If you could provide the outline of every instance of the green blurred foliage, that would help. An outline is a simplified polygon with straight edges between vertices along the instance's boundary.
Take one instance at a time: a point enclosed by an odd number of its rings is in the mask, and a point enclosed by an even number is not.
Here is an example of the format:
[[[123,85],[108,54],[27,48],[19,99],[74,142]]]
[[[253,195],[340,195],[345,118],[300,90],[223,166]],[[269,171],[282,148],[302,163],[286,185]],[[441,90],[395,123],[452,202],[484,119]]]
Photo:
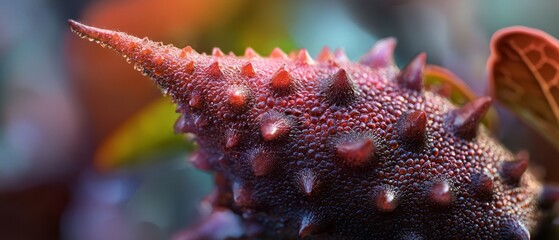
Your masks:
[[[184,136],[178,135],[172,131],[175,121],[179,116],[175,111],[175,107],[168,98],[162,98],[157,100],[129,119],[120,127],[107,139],[103,141],[96,154],[94,160],[95,165],[97,169],[104,172],[117,169],[134,167],[143,164],[147,163],[155,159],[166,159],[159,156],[171,156],[178,153],[185,154],[195,148],[191,141],[185,141]]]

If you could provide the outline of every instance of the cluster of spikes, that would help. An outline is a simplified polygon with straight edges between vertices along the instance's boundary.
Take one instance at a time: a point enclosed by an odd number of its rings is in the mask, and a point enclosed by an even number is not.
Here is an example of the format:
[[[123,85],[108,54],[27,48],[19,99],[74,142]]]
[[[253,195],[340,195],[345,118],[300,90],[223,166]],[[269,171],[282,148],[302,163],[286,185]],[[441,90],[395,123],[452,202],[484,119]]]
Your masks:
[[[195,59],[185,62],[180,60],[190,56],[203,56],[190,47],[179,49],[154,43],[117,32],[90,27],[70,20],[71,29],[79,35],[114,49],[136,64],[136,68],[155,79],[160,86],[178,102],[184,102],[194,109],[200,109],[209,104],[200,91],[195,89],[186,95],[183,88],[188,87],[172,82],[171,76],[179,72],[172,66],[180,68],[180,74],[192,74],[196,71],[216,79],[224,76],[227,69],[219,62],[220,57],[236,56],[231,53],[225,54],[218,48],[214,48],[211,55],[217,59],[201,70]],[[445,120],[446,127],[457,137],[466,140],[471,140],[477,137],[480,123],[492,104],[491,97],[481,97],[447,114]],[[340,106],[346,106],[360,100],[360,91],[352,77],[345,69],[341,67],[320,84],[319,96],[323,96],[323,101]],[[339,139],[335,145],[335,152],[345,165],[350,167],[366,165],[371,159],[377,150],[374,139],[370,134],[351,134]],[[401,115],[396,126],[399,134],[399,144],[414,150],[422,149],[426,145],[427,137],[427,112],[420,110],[414,110]],[[288,54],[276,47],[269,56],[270,59],[292,60],[296,65],[309,66],[319,63],[335,66],[349,60],[343,51],[324,48],[314,60],[305,49]],[[258,128],[262,139],[267,142],[277,141],[288,136],[296,124],[286,114],[271,110],[262,114],[258,119]],[[421,53],[399,72],[396,81],[402,88],[417,92],[423,91],[424,73],[426,55]],[[395,68],[393,54],[396,42],[392,37],[379,41],[358,63],[375,68]],[[302,82],[293,77],[287,68],[281,67],[269,76],[268,86],[278,97],[295,93],[304,87]],[[529,160],[526,153],[521,152],[515,160],[502,162],[498,173],[503,181],[511,185],[519,185],[522,177],[528,168]],[[253,96],[251,89],[241,84],[231,84],[225,94],[227,103],[233,111],[246,111]],[[258,177],[269,175],[274,169],[273,154],[263,148],[257,148],[250,153],[250,166],[254,175]],[[432,183],[425,197],[436,206],[449,206],[456,197],[447,181],[441,180]],[[380,212],[391,212],[398,208],[399,197],[394,189],[379,186],[375,191],[373,203]],[[495,185],[494,179],[490,174],[483,173],[475,175],[470,186],[476,197],[490,201],[494,197]],[[313,196],[321,184],[318,174],[311,169],[305,168],[297,173],[296,180],[302,194],[308,197]],[[299,236],[304,237],[324,231],[324,226],[316,216],[310,213],[301,217],[299,227]],[[251,206],[250,189],[235,181],[232,185],[233,200],[237,206]],[[539,201],[543,208],[548,208],[559,200],[559,188],[545,186]],[[192,155],[191,162],[200,169],[212,170],[212,162],[202,153]],[[239,145],[242,137],[235,131],[226,131],[225,149],[232,149]],[[510,234],[517,239],[530,239],[522,224],[510,222]],[[251,79],[259,74],[250,60],[240,68],[240,76]],[[261,58],[259,53],[248,47],[242,57],[249,60]],[[208,124],[207,119],[200,116],[193,121],[196,128],[202,128]],[[181,132],[194,131],[193,127],[179,121],[177,125]]]

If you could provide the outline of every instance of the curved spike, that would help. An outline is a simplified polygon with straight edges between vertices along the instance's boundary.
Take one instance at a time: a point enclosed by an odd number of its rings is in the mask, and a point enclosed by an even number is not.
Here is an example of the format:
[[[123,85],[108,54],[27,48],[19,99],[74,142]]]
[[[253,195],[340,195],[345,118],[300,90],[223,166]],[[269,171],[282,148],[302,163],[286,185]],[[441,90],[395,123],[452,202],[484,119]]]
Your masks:
[[[288,134],[291,129],[291,121],[288,117],[283,114],[273,111],[265,113],[260,117],[260,131],[262,136],[266,141],[270,141],[278,139]]]
[[[321,232],[323,227],[321,225],[313,214],[305,214],[300,221],[299,234],[299,238],[304,238],[311,235],[316,234]]]
[[[320,52],[317,57],[317,60],[323,62],[329,61],[333,61],[335,60],[335,56],[334,56],[333,52],[331,52],[330,48],[326,46],[324,46]]]
[[[529,240],[530,238],[530,234],[528,230],[525,225],[521,222],[517,220],[512,220],[503,224],[500,231],[500,238],[498,239],[517,240]]]
[[[394,51],[397,43],[396,39],[392,37],[388,37],[377,41],[373,48],[361,58],[359,62],[364,65],[368,66],[372,68],[381,68],[395,65],[394,64]]]
[[[220,48],[216,47],[215,46],[212,50],[212,55],[216,57],[221,57],[225,56],[225,55]]]
[[[449,184],[445,181],[440,181],[442,182],[437,182],[431,186],[430,190],[429,191],[429,198],[435,205],[442,206],[446,206],[450,205],[453,200],[454,197]]]
[[[335,104],[347,104],[352,101],[357,97],[357,92],[355,89],[353,81],[347,72],[343,69],[339,69],[336,73],[329,78],[324,81],[323,91],[324,97]]]
[[[492,178],[488,175],[484,173],[481,173],[474,176],[473,179],[471,187],[474,193],[474,195],[480,198],[488,200],[492,199],[494,190],[494,182]]]
[[[175,133],[191,133],[195,131],[196,130],[189,115],[187,115],[181,114],[179,118],[176,121],[174,125],[174,129]]]
[[[293,61],[297,60],[298,52],[295,50],[294,50],[288,53],[288,59],[293,60]]]
[[[334,52],[334,56],[337,62],[348,62],[349,60],[345,52],[342,48],[336,48]]]
[[[224,208],[215,208],[211,213],[207,209],[207,216],[204,211],[205,218],[202,219],[201,222],[186,229],[181,231],[172,238],[173,239],[189,240],[194,239],[232,239],[237,238],[240,232],[245,232],[247,227],[242,221],[242,218],[231,210]],[[147,237],[138,237],[139,240]]]
[[[202,107],[202,96],[200,92],[195,90],[191,94],[190,99],[188,103],[192,108],[194,108],[198,109]]]
[[[539,198],[539,201],[541,208],[546,209],[551,209],[555,203],[559,202],[559,186],[549,185],[547,185],[543,187],[543,188]]]
[[[188,159],[191,164],[197,168],[201,170],[208,171],[212,170],[212,165],[206,154],[201,151],[197,151],[190,155],[189,159]]]
[[[306,196],[310,196],[314,193],[316,188],[317,188],[318,182],[317,177],[312,169],[304,169],[300,171],[296,174],[298,184],[301,190]]]
[[[293,79],[287,70],[283,67],[279,68],[272,77],[270,83],[271,87],[274,91],[281,92],[288,92],[293,89],[294,89],[295,85]]]
[[[179,53],[179,57],[184,58],[191,54],[198,54],[191,46],[187,46],[182,49],[181,50],[180,55]]]
[[[377,209],[383,212],[391,212],[397,207],[398,203],[396,197],[396,193],[393,191],[389,189],[383,187],[379,187],[375,193],[374,198],[374,202]]]
[[[272,172],[274,168],[274,159],[272,154],[267,151],[263,149],[257,149],[251,154],[250,158],[250,162],[252,170],[255,176],[257,176],[257,177],[266,175]]]
[[[67,20],[72,31],[82,38],[87,38],[100,44],[108,47],[116,51],[135,64],[135,68],[147,75],[154,73],[162,77],[159,79],[167,79],[163,76],[172,76],[176,72],[180,71],[177,66],[176,62],[183,59],[177,57],[183,52],[175,47],[167,45],[165,46],[146,39],[140,39],[124,33],[87,26],[73,20]],[[193,52],[184,52],[185,58],[195,53]],[[163,86],[168,85],[164,82],[158,82]]]
[[[253,63],[247,62],[246,64],[242,66],[241,70],[241,74],[242,76],[250,78],[255,76],[256,74],[255,70],[252,64]]]
[[[426,53],[421,53],[413,59],[400,73],[397,78],[398,83],[402,86],[409,89],[417,91],[421,91],[423,86],[424,78],[424,70],[426,63]]]
[[[228,100],[229,104],[235,108],[239,109],[244,107],[245,106],[247,102],[249,97],[249,93],[246,87],[238,85],[233,85],[229,87],[228,92]]]
[[[522,151],[517,154],[517,159],[513,161],[505,161],[501,163],[501,167],[500,172],[502,178],[510,184],[518,184],[529,165],[529,156],[526,151]]]
[[[427,124],[426,113],[420,110],[416,110],[407,113],[401,116],[398,123],[400,136],[399,137],[402,142],[409,145],[414,146],[420,147],[424,146],[426,139],[426,130]]]
[[[190,74],[194,73],[195,69],[195,65],[194,61],[189,61],[185,66],[185,73]]]
[[[208,119],[202,114],[195,117],[194,123],[196,127],[201,128],[207,126],[209,124]]]
[[[288,57],[286,53],[281,50],[282,49],[275,47],[270,54],[270,58],[281,59],[288,59]]]
[[[353,166],[360,166],[368,162],[374,154],[376,148],[373,141],[372,137],[368,136],[351,136],[346,139],[336,144],[336,151],[338,155],[343,159],[344,163]]]
[[[297,55],[296,62],[300,64],[310,65],[314,64],[314,61],[306,49],[301,49]]]
[[[236,206],[243,207],[248,207],[252,205],[252,199],[250,190],[243,185],[238,182],[234,182],[232,186],[233,199],[236,205]]]
[[[245,50],[244,55],[245,57],[250,58],[260,57],[260,56],[256,51],[249,47],[248,46]]]
[[[226,132],[226,136],[225,147],[228,149],[234,148],[235,147],[239,144],[240,140],[240,135],[234,130],[230,130]]]
[[[221,70],[220,65],[218,61],[214,61],[214,62],[210,64],[206,70],[207,74],[215,78],[218,78],[223,76],[223,72]]]
[[[490,97],[481,97],[452,112],[449,120],[450,126],[454,134],[462,138],[468,139],[472,139],[476,137],[478,130],[478,126],[482,120],[484,116],[491,106],[492,100]]]

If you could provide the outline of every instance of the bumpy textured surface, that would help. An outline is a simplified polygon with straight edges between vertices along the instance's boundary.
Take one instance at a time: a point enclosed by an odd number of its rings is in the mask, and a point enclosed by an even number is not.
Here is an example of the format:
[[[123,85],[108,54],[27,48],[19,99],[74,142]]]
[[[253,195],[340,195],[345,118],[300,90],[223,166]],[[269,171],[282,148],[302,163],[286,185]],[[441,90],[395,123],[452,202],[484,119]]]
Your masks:
[[[421,54],[400,71],[394,64],[391,57],[395,44],[395,39],[383,39],[357,63],[350,62],[341,51],[331,52],[325,48],[314,61],[305,50],[287,55],[276,48],[269,57],[261,57],[249,48],[241,58],[214,48],[212,55],[200,54],[189,47],[181,49],[136,38],[122,33],[94,28],[70,21],[71,28],[80,35],[108,46],[123,55],[174,99],[182,116],[176,123],[176,132],[194,134],[200,150],[190,160],[198,168],[215,172],[217,188],[205,201],[217,209],[231,209],[247,223],[246,238],[264,237],[279,238],[308,237],[346,239],[529,239],[529,231],[534,230],[541,213],[538,198],[543,189],[528,169],[527,154],[514,155],[489,136],[479,122],[492,103],[490,98],[482,97],[458,109],[444,98],[422,89],[425,54]]]

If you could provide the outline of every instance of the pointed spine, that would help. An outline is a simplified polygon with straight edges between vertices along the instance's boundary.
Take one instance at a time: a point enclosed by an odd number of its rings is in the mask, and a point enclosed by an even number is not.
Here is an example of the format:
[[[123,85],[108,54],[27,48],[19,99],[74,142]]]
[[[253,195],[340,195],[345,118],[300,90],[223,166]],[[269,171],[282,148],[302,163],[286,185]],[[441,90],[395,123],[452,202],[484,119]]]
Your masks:
[[[297,178],[297,182],[300,188],[301,192],[305,194],[309,198],[316,190],[318,183],[317,177],[313,170],[309,169],[304,169],[300,171],[299,171],[296,176]]]
[[[516,240],[529,240],[530,238],[530,234],[528,230],[525,225],[521,222],[516,220],[509,220],[508,222],[504,223],[502,227],[501,226],[500,237],[499,239]]]
[[[107,46],[125,57],[135,64],[135,68],[148,75],[160,77],[158,83],[164,87],[168,87],[169,83],[164,79],[171,79],[174,74],[183,70],[176,67],[181,65],[176,62],[184,60],[178,56],[184,55],[186,59],[197,53],[193,51],[186,51],[170,46],[165,46],[146,39],[140,39],[121,32],[119,32],[91,27],[69,19],[68,23],[72,31],[81,37],[95,41],[103,46]]]
[[[295,61],[297,62],[295,63],[306,65],[310,65],[314,64],[314,61],[306,49],[301,49],[299,52]]]
[[[234,147],[238,146],[240,139],[240,135],[234,130],[230,130],[226,132],[226,134],[225,147],[228,149],[234,148]]]
[[[298,235],[299,233],[299,238],[304,238],[322,232],[325,226],[321,226],[324,224],[321,224],[315,216],[314,214],[310,213],[303,215],[300,221]]]
[[[419,110],[415,110],[405,114],[401,116],[398,124],[399,128],[400,140],[402,143],[415,147],[423,147],[425,143],[426,139],[426,129],[427,125],[426,112]]]
[[[223,71],[222,73],[220,65],[218,61],[214,61],[214,62],[210,64],[206,70],[207,74],[215,78],[219,78],[223,76]]]
[[[451,204],[453,200],[454,196],[451,189],[449,184],[445,181],[441,181],[439,182],[435,182],[431,187],[428,194],[428,197],[433,204],[437,206],[447,206]]]
[[[360,136],[354,137],[350,136],[336,144],[336,150],[337,154],[341,157],[344,163],[351,166],[361,166],[367,163],[372,157],[376,148],[373,141],[372,137],[368,136]]]
[[[342,48],[337,48],[334,52],[334,56],[336,60],[336,62],[348,62],[349,60],[345,52]]]
[[[185,66],[185,73],[189,74],[193,74],[195,70],[195,65],[194,61],[189,61]]]
[[[190,95],[190,99],[188,103],[190,107],[197,109],[201,108],[202,106],[202,96],[200,92],[195,90]]]
[[[188,55],[193,54],[198,54],[191,46],[187,46],[183,48],[182,48],[179,54],[179,57],[182,58],[186,58]]]
[[[181,115],[176,121],[174,125],[174,129],[175,133],[190,133],[195,131],[195,129],[191,120],[189,116],[182,114]]]
[[[479,125],[483,118],[489,109],[491,105],[492,101],[490,97],[481,97],[467,104],[461,108],[453,111],[450,116],[449,121],[450,127],[452,132],[457,136],[466,139],[472,139],[476,137],[478,131]]]
[[[197,128],[201,128],[207,126],[209,124],[208,120],[204,115],[200,114],[201,115],[196,116],[194,122],[194,123]]]
[[[394,211],[398,204],[396,196],[396,194],[393,190],[383,187],[379,187],[376,191],[374,195],[374,203],[377,209],[382,212],[386,212],[385,213]]]
[[[327,46],[323,47],[319,54],[318,53],[317,60],[322,62],[333,61],[335,60],[335,57],[332,51]]]
[[[491,200],[493,196],[494,190],[494,182],[490,175],[484,173],[480,173],[480,174],[475,175],[472,182],[472,189],[474,193],[474,196],[486,200]]]
[[[345,69],[340,69],[329,78],[327,78],[323,84],[323,94],[326,100],[330,101],[337,105],[344,105],[349,103],[357,98],[357,92],[354,86],[353,81]]]
[[[273,111],[265,113],[260,117],[260,129],[261,135],[265,141],[270,141],[278,139],[287,135],[291,129],[292,125],[291,121],[288,117],[283,114]]]
[[[274,160],[273,155],[269,152],[263,149],[257,149],[251,154],[249,162],[250,161],[252,171],[253,171],[254,175],[258,177],[267,175],[271,173],[274,169]]]
[[[512,161],[505,161],[501,163],[501,167],[500,172],[502,178],[510,184],[518,184],[520,181],[523,175],[526,171],[529,165],[529,157],[527,152],[522,151],[517,154],[517,159]]]
[[[236,109],[240,109],[244,107],[247,103],[249,97],[249,93],[247,88],[243,86],[237,85],[233,85],[229,87],[228,92],[228,101],[231,106]]]
[[[256,74],[255,70],[252,64],[253,63],[247,62],[246,64],[242,66],[241,71],[241,75],[245,77],[250,78],[254,77]]]
[[[243,207],[249,207],[252,205],[251,192],[246,186],[238,182],[234,182],[232,188],[233,197],[233,201],[234,201],[236,206]]]
[[[359,62],[364,65],[368,66],[372,68],[382,68],[394,65],[394,60],[393,56],[395,47],[397,42],[395,38],[391,37],[379,40],[368,53],[367,53],[361,58]]]
[[[403,87],[412,90],[417,91],[421,91],[423,87],[424,77],[424,70],[426,63],[426,53],[421,53],[413,59],[400,73],[397,78],[398,83]]]
[[[288,57],[286,53],[284,52],[279,48],[274,48],[270,54],[269,58],[280,59],[288,59]]]
[[[189,160],[190,163],[197,168],[201,170],[208,171],[212,170],[212,166],[211,163],[206,154],[201,151],[198,151],[190,155]]]
[[[260,56],[256,51],[249,47],[248,46],[245,50],[244,55],[244,57],[251,58],[253,58],[260,57]]]
[[[293,79],[287,70],[283,67],[281,67],[281,68],[277,70],[271,78],[270,83],[271,88],[275,91],[279,93],[285,93],[289,92],[293,89],[295,88],[294,80]]]
[[[216,57],[221,57],[225,56],[225,55],[220,48],[214,47],[212,50],[212,55]]]

